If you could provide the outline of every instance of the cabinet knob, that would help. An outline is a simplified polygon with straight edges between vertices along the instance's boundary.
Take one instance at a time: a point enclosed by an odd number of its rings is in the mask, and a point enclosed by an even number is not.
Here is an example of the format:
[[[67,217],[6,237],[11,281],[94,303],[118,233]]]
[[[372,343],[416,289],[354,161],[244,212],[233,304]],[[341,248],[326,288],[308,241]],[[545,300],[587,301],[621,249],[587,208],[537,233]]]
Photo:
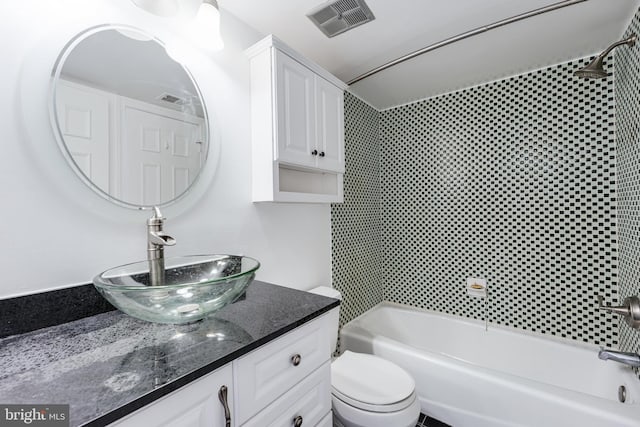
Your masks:
[[[294,366],[298,366],[301,362],[301,355],[299,354],[295,354],[295,355],[291,357],[291,361]]]
[[[303,419],[302,416],[296,416],[293,420],[293,426],[296,427],[301,427],[303,423]]]
[[[320,157],[324,157],[325,156],[325,152],[323,151],[322,151],[318,154]]]
[[[311,151],[311,154],[315,156],[316,155],[318,155],[318,151],[315,149]]]

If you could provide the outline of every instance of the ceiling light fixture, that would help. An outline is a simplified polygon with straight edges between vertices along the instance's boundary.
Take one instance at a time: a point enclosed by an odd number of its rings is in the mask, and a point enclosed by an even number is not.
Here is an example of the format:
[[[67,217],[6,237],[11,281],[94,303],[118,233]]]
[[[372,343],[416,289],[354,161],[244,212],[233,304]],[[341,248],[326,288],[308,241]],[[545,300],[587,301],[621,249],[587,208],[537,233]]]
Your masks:
[[[160,16],[167,17],[174,16],[178,13],[179,9],[177,0],[131,0],[135,5],[148,12]]]
[[[202,48],[211,51],[220,50],[225,46],[220,31],[220,14],[218,4],[216,0],[203,0],[197,13],[193,26],[190,31],[194,41]]]
[[[205,50],[212,51],[221,50],[224,46],[220,31],[220,14],[217,0],[203,0],[199,7],[195,18],[191,21],[186,23],[186,32],[191,41],[199,47]],[[177,16],[181,14],[179,4],[177,0],[131,0],[135,5],[148,12],[158,16],[167,17]]]

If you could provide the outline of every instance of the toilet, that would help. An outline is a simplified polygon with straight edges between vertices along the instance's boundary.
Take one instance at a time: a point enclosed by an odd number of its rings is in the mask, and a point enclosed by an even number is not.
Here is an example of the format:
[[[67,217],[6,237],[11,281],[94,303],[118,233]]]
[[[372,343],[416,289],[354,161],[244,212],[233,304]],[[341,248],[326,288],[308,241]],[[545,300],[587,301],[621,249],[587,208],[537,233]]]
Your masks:
[[[346,351],[332,361],[331,371],[332,406],[334,417],[334,425],[344,427],[415,427],[420,414],[420,407],[415,390],[415,383],[412,377],[400,367],[391,362],[374,355]],[[327,287],[319,287],[310,290],[309,292],[341,300],[341,295],[337,290]],[[335,309],[330,312],[335,330],[335,337],[333,341],[332,354],[336,349],[337,338],[339,323],[339,311]]]

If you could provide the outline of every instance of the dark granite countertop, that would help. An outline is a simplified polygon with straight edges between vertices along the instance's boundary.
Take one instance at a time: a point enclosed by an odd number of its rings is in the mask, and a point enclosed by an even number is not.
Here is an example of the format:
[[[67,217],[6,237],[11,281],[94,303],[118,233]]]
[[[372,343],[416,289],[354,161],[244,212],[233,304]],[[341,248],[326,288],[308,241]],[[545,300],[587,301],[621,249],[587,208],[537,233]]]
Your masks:
[[[151,323],[135,319],[118,311],[111,311],[63,324],[0,339],[0,404],[70,404],[70,426],[96,426],[108,424],[175,390],[337,306],[338,300],[257,281],[250,285],[244,298],[226,307],[204,320],[191,325],[168,325]]]

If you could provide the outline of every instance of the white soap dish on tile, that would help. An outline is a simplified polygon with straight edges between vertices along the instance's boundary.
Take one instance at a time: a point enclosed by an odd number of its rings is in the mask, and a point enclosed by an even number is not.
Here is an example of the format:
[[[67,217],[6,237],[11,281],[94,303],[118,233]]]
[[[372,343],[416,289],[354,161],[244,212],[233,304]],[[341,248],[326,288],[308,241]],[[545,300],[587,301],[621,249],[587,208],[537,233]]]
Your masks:
[[[467,295],[474,297],[483,298],[487,298],[487,283],[486,279],[478,278],[467,278],[466,287]]]

